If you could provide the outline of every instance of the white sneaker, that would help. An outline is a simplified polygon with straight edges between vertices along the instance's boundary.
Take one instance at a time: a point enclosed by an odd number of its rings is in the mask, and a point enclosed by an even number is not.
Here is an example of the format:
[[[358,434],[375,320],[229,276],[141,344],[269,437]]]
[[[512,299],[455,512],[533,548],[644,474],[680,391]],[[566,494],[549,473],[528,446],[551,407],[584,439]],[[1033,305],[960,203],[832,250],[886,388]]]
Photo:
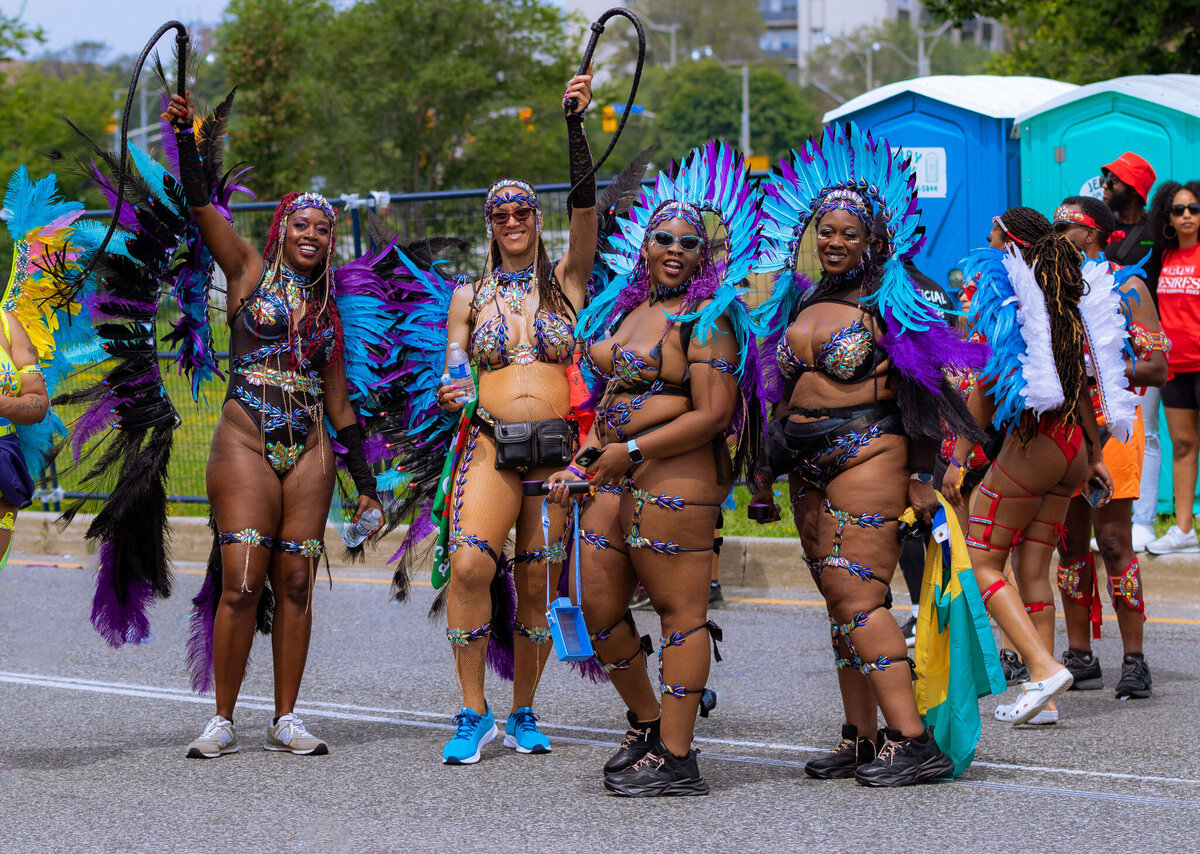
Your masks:
[[[1195,531],[1185,533],[1176,525],[1172,525],[1163,536],[1147,544],[1147,550],[1152,554],[1160,555],[1165,554],[1185,554],[1200,553],[1200,546]]]
[[[1136,553],[1146,552],[1148,546],[1155,538],[1153,526],[1140,523],[1134,523],[1132,527],[1132,550]]]
[[[233,753],[239,750],[236,733],[232,721],[218,715],[211,718],[201,735],[197,739],[190,743],[186,754],[188,758],[214,758],[227,754]]]
[[[302,720],[290,712],[279,717],[276,723],[268,727],[264,750],[288,752],[300,755],[324,755],[328,753],[328,745],[308,732]]]

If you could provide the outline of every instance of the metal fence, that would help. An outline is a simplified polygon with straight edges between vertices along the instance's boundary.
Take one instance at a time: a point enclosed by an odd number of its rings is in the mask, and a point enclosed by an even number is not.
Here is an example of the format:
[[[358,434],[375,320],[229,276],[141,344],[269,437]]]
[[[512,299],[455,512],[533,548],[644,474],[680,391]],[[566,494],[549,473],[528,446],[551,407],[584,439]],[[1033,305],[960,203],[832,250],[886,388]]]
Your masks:
[[[465,256],[451,257],[445,273],[477,276],[482,270],[485,258],[483,204],[486,188],[415,194],[391,194],[383,208],[382,194],[329,199],[339,211],[339,224],[335,256],[342,264],[372,249],[368,225],[368,211],[373,209],[390,231],[406,242],[436,237],[453,237],[465,240],[470,248]],[[207,513],[204,476],[212,433],[223,401],[224,388],[211,384],[201,401],[193,401],[188,381],[176,373],[172,356],[162,352],[160,361],[168,391],[183,421],[175,440],[168,475],[168,487],[175,515],[202,515]],[[50,467],[44,474],[35,500],[40,500],[44,509],[59,510],[62,500],[81,497],[102,498],[106,495],[98,486],[85,493],[80,482],[80,467],[71,464],[69,449],[62,455],[63,465]],[[570,184],[552,184],[537,187],[543,213],[543,238],[550,257],[560,257],[566,250],[568,235],[566,199]],[[276,201],[232,205],[235,230],[256,245],[265,244]],[[770,284],[762,277],[751,282],[753,303],[765,296]],[[227,347],[227,331],[223,323],[212,324],[218,352]],[[159,319],[169,321],[175,308],[164,306]],[[88,216],[106,218],[108,211],[90,211]],[[64,422],[71,423],[73,413],[61,411]],[[96,377],[79,376],[80,384]],[[810,257],[802,246],[801,258]]]

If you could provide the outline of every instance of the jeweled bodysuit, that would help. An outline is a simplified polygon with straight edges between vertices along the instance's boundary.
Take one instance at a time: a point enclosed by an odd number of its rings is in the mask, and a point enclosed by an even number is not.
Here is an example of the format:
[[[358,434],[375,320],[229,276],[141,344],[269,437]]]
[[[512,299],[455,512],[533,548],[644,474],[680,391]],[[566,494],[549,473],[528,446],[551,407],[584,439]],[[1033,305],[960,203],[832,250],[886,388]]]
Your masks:
[[[278,280],[270,280],[270,269],[265,269],[260,284],[234,320],[230,336],[230,380],[225,400],[236,400],[262,430],[264,457],[280,478],[291,470],[303,451],[310,430],[321,423],[323,415],[321,370],[327,365],[334,347],[334,331],[328,324],[320,331],[318,343],[306,341],[296,334],[291,321],[313,296],[311,288],[301,276],[282,265]]]

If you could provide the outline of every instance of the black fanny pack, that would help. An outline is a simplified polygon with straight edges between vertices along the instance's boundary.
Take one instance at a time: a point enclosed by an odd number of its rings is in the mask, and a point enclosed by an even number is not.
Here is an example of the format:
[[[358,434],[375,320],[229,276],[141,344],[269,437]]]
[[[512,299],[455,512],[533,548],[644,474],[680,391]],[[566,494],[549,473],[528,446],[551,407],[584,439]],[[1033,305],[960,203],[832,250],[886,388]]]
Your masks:
[[[776,477],[797,469],[801,459],[816,459],[831,450],[837,438],[853,432],[860,432],[873,425],[878,425],[881,433],[903,433],[898,407],[893,402],[856,407],[822,410],[798,410],[800,414],[816,413],[825,417],[809,422],[792,422],[787,415],[768,424],[767,458],[772,472]]]
[[[496,420],[494,425],[481,422],[481,430],[493,436],[496,444],[495,468],[500,470],[542,467],[564,467],[573,455],[576,429],[573,423],[559,418],[538,421],[518,422],[507,422]]]

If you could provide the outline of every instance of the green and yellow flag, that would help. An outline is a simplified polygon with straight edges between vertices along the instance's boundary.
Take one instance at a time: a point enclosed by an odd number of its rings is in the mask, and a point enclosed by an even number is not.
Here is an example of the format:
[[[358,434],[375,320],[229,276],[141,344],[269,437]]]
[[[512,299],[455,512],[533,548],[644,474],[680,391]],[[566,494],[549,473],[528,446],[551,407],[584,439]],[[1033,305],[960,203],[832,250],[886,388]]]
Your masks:
[[[971,764],[982,729],[978,698],[1004,692],[1006,685],[992,631],[958,520],[944,498],[939,494],[941,504],[934,518],[932,536],[927,546],[914,653],[917,677],[915,689],[918,708],[941,749],[954,763],[953,776],[957,777]]]

